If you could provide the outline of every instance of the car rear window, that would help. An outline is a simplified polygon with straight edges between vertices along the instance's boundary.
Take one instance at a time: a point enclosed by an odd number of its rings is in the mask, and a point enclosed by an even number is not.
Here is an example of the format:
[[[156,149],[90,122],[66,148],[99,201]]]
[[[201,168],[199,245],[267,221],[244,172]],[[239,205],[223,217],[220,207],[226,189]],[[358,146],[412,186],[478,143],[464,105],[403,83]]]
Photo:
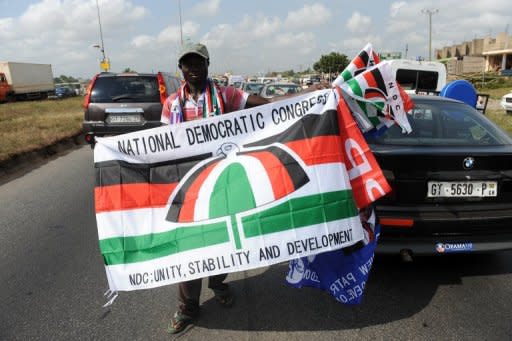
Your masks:
[[[267,87],[265,95],[270,96],[275,95],[279,96],[283,95],[296,93],[300,91],[300,88],[296,85],[290,84],[292,85],[284,84],[278,84],[276,85],[270,85]]]
[[[368,136],[368,142],[373,144],[416,145],[460,145],[471,146],[494,145],[505,145],[510,144],[510,139],[496,126],[483,115],[468,105],[462,103],[435,101],[430,102],[417,102],[410,115],[407,115],[413,131],[409,134],[402,133],[400,127],[394,125],[388,129],[380,136]]]
[[[439,73],[431,71],[416,70],[402,69],[398,69],[396,74],[396,78],[398,82],[404,89],[411,90],[419,89],[424,90],[436,90],[438,81]]]
[[[106,103],[129,102],[160,102],[160,98],[158,82],[156,76],[123,76],[121,77],[108,77],[98,78],[94,84],[91,94],[91,103]]]

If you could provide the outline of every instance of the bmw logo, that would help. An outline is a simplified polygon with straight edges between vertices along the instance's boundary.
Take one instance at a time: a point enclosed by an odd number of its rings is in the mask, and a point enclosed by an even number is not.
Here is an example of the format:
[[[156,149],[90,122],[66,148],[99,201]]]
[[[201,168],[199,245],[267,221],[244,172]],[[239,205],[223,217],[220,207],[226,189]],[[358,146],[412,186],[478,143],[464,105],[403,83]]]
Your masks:
[[[468,157],[463,160],[463,168],[467,170],[473,169],[475,161],[474,158],[470,157]]]

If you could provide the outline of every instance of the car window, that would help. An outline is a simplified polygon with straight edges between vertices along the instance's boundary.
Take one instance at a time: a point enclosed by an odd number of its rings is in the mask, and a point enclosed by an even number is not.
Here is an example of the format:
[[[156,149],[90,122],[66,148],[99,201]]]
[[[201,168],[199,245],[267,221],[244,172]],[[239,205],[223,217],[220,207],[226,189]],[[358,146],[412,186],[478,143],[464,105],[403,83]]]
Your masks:
[[[396,78],[399,83],[404,89],[411,90],[417,89],[428,90],[436,90],[439,76],[438,72],[430,71],[416,70],[402,69],[398,69],[396,74]]]
[[[298,86],[293,84],[277,84],[275,85],[269,85],[265,91],[266,96],[270,96],[274,95],[279,96],[296,93],[300,90]]]
[[[160,98],[157,77],[155,76],[124,76],[122,77],[108,77],[98,78],[94,84],[91,94],[91,103],[105,103],[128,102],[160,102]]]
[[[263,86],[263,84],[253,83],[245,83],[243,89],[246,91],[259,92]]]
[[[375,144],[420,145],[501,145],[510,143],[505,133],[503,132],[483,115],[468,105],[461,103],[437,101],[430,102],[417,102],[414,108],[407,117],[411,125],[412,131],[410,134],[403,134],[400,127],[394,125],[378,136],[368,136],[368,142]]]

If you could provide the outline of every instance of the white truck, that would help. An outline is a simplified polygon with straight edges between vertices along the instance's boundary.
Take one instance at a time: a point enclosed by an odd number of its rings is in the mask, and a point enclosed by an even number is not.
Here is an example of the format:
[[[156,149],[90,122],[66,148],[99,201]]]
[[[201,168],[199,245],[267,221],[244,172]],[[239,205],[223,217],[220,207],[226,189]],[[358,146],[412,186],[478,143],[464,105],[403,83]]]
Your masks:
[[[0,102],[12,100],[33,99],[38,99],[45,98],[54,93],[55,89],[54,84],[52,68],[51,64],[45,64],[25,63],[4,61],[0,61]]]
[[[432,92],[439,93],[447,83],[447,73],[445,65],[439,62],[431,61],[420,61],[400,59],[389,60],[396,79],[405,91],[409,93],[422,92]]]

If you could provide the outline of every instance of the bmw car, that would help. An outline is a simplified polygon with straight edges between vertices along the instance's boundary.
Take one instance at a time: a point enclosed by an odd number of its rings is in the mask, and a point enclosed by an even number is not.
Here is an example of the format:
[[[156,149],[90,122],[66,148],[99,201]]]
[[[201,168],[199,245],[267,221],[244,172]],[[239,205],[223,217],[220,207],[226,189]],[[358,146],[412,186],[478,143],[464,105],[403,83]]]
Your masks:
[[[485,252],[512,249],[512,138],[474,108],[455,100],[437,96],[411,96],[416,106],[408,116],[413,130],[410,134],[403,134],[398,126],[393,126],[381,135],[368,137],[367,141],[393,190],[375,204],[382,228],[378,252],[392,254],[422,255],[458,252]]]

